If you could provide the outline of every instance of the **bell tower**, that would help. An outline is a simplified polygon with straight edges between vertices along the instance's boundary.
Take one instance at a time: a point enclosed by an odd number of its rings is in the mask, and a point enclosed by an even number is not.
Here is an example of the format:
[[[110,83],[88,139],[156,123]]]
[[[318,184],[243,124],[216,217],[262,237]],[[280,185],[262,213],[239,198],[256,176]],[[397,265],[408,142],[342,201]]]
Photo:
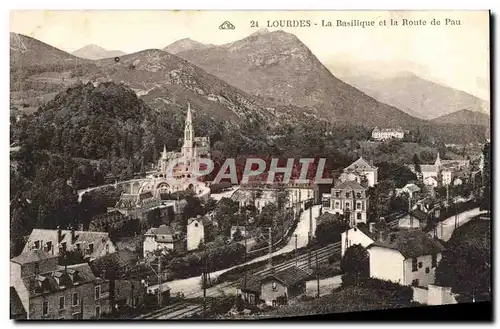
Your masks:
[[[193,155],[194,136],[194,132],[192,124],[192,116],[191,112],[190,103],[188,103],[188,107],[184,130],[184,141],[182,149],[182,154],[185,160],[191,162]]]

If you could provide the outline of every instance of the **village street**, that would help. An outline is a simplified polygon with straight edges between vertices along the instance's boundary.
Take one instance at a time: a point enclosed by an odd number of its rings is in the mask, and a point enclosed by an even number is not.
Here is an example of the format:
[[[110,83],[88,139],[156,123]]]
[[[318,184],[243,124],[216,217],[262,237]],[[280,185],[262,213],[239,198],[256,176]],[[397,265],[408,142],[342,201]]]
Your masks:
[[[312,211],[306,210],[302,213],[298,224],[291,238],[286,246],[272,253],[272,257],[285,253],[292,252],[295,247],[295,239],[294,235],[297,234],[297,249],[306,246],[308,242],[308,235],[310,222],[309,217],[310,213],[312,213],[313,223],[313,229],[315,226],[315,221],[319,214],[320,205],[317,205],[312,207]],[[200,275],[194,277],[167,282],[167,284],[171,289],[171,294],[174,295],[179,292],[183,292],[186,297],[194,297],[202,295],[202,290],[200,284]],[[212,280],[216,278],[223,273],[237,267],[268,259],[270,255],[266,254],[239,265],[229,268],[213,272],[209,274]],[[217,286],[209,289],[216,291],[222,288]],[[156,286],[150,286],[149,289],[156,289]],[[225,287],[226,284],[220,285]]]
[[[438,224],[437,229],[437,237],[443,241],[447,241],[450,239],[455,228],[455,216],[451,216],[443,221],[442,223]],[[458,214],[458,226],[461,226],[468,222],[473,218],[478,215],[488,213],[485,211],[480,211],[479,208],[475,208]]]

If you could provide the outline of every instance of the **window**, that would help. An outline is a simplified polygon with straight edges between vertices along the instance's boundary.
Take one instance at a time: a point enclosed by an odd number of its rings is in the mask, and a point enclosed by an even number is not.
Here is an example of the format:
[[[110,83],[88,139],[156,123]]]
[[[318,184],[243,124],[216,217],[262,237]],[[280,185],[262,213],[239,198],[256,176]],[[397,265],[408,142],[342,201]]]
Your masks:
[[[435,268],[437,265],[437,254],[432,254],[432,268]]]
[[[65,300],[64,296],[60,296],[62,297],[59,297],[59,308],[60,310],[64,309],[65,304]]]
[[[96,306],[95,310],[96,314],[95,312],[97,318],[101,317],[100,316],[100,306]]]
[[[62,242],[61,245],[61,247],[62,251],[66,251],[67,245],[67,243],[66,242]]]
[[[49,253],[52,249],[52,242],[50,241],[46,243],[47,250]]]
[[[339,198],[340,197],[340,193],[338,190],[336,193],[336,197]]]
[[[80,313],[77,312],[75,313],[72,314],[72,319],[80,319]]]
[[[356,214],[357,220],[361,220],[362,218],[362,214],[359,212]]]
[[[34,244],[35,249],[40,249],[40,241],[35,241]]]
[[[198,223],[195,223],[195,227],[198,227]]]
[[[412,282],[412,286],[419,286],[419,279],[414,279]]]
[[[74,306],[78,305],[78,293],[73,293],[72,298],[72,305]]]
[[[93,243],[90,243],[88,247],[89,252],[91,255],[94,251],[94,248]]]
[[[346,192],[345,194],[347,199],[348,198],[350,197],[350,192]]]
[[[100,295],[100,286],[96,286],[95,289],[95,299],[99,299]]]
[[[276,282],[273,282],[272,285],[272,290],[275,291],[277,290],[277,286]]]
[[[109,252],[109,244],[106,244],[105,249],[106,254],[110,253]]]
[[[356,204],[356,208],[360,210],[361,208],[361,202],[357,202]]]
[[[412,272],[414,272],[418,271],[418,266],[417,268],[418,263],[417,258],[413,258],[412,261]]]
[[[249,302],[250,304],[254,304],[255,302],[255,295],[251,294],[249,294]]]
[[[340,209],[340,202],[336,201],[338,202],[335,202],[335,207],[336,209]]]
[[[350,203],[348,202],[345,203],[345,208],[348,209],[350,209]]]
[[[422,262],[419,262],[418,264],[418,268],[422,268],[423,266]]]
[[[357,198],[361,198],[361,193],[359,192],[357,192],[356,196]]]
[[[42,313],[44,316],[48,315],[48,301],[43,301],[42,306]]]
[[[425,273],[429,274],[427,273],[430,273],[430,268],[428,267],[426,267],[425,272]]]
[[[76,250],[79,251],[80,251],[80,243],[77,243],[76,246]]]

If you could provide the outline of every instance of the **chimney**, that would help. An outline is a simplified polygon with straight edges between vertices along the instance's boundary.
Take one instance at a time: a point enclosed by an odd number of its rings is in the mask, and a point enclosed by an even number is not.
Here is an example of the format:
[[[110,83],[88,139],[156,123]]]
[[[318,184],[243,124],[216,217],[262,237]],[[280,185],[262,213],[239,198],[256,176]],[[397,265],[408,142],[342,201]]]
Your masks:
[[[371,233],[375,233],[375,224],[377,223],[371,222],[369,224],[369,230]]]

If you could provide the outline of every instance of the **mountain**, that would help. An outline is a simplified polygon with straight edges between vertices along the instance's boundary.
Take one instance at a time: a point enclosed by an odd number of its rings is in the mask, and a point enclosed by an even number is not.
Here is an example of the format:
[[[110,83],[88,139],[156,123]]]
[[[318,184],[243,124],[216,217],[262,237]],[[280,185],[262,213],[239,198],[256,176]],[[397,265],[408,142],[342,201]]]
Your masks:
[[[96,45],[90,44],[92,45],[87,45],[71,53],[75,56],[82,58],[93,60],[108,58],[112,58],[122,56],[126,54],[125,52],[118,50],[107,50],[103,48]]]
[[[188,50],[177,53],[178,56],[196,65],[248,93],[264,97],[273,104],[289,104],[300,107],[308,107],[314,109],[317,117],[335,121],[359,124],[386,126],[407,126],[417,124],[421,121],[391,106],[379,102],[334,76],[295,35],[281,31],[260,31],[241,40],[223,45],[206,48]],[[297,116],[301,115],[300,111]]]
[[[172,54],[176,54],[180,52],[191,50],[197,50],[211,47],[214,45],[210,44],[206,45],[196,41],[189,38],[183,38],[185,39],[178,40],[164,48],[163,49],[163,50]]]
[[[371,74],[367,75],[344,76],[343,80],[349,83],[374,98],[381,102],[387,103],[400,109],[411,115],[428,120],[433,119],[463,109],[489,114],[489,103],[465,92],[448,87],[439,84],[422,78],[410,72],[401,72],[396,76],[379,78]]]
[[[10,64],[11,70],[22,69],[28,69],[31,67],[52,66],[51,67],[59,66],[62,68],[77,64],[88,63],[88,60],[78,58],[66,52],[33,38],[24,35],[10,32]]]
[[[465,124],[478,125],[487,127],[491,127],[491,118],[485,113],[475,111],[471,111],[466,109],[463,109],[458,111],[438,117],[431,121],[437,124]]]

